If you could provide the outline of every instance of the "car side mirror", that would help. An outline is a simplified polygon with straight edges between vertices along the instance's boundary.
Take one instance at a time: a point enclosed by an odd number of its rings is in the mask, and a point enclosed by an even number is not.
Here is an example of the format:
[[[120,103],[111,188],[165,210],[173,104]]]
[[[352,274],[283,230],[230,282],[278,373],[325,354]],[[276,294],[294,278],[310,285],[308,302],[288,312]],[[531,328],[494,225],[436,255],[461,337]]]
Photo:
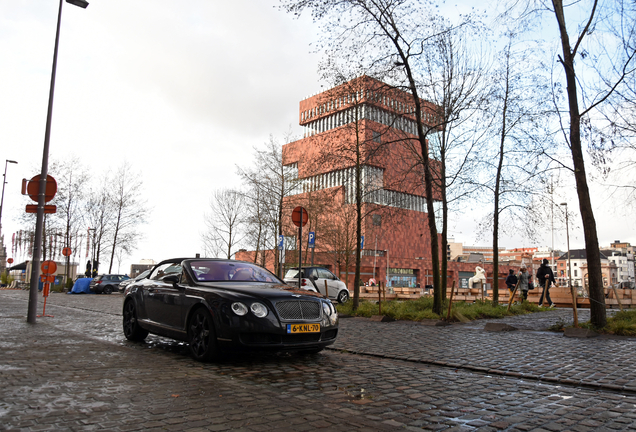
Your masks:
[[[315,281],[318,280],[318,276],[314,275],[313,277],[312,275],[312,279]]]
[[[168,275],[163,278],[163,281],[167,283],[177,284],[179,281],[179,276],[177,275]]]

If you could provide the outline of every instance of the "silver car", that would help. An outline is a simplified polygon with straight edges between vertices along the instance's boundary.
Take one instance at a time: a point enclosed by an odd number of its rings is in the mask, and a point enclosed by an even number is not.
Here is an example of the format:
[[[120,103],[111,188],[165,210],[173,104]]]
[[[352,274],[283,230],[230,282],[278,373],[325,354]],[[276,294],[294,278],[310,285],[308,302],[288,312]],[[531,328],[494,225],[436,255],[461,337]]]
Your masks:
[[[327,290],[329,299],[336,300],[340,303],[344,303],[349,300],[350,294],[345,283],[330,271],[327,268],[307,266],[302,268],[300,288],[318,292],[325,296]],[[298,267],[288,270],[284,277],[284,281],[290,285],[298,285]]]

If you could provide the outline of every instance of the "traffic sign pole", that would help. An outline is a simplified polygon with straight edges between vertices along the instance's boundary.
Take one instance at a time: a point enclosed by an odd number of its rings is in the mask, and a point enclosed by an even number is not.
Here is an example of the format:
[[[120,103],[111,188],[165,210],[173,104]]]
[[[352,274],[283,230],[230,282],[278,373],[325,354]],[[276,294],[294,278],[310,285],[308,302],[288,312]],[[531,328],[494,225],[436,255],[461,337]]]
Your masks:
[[[292,221],[295,225],[299,227],[299,232],[297,244],[298,246],[298,256],[299,260],[298,273],[298,288],[301,289],[302,261],[302,228],[307,222],[309,218],[308,212],[301,206],[297,206],[292,213]]]

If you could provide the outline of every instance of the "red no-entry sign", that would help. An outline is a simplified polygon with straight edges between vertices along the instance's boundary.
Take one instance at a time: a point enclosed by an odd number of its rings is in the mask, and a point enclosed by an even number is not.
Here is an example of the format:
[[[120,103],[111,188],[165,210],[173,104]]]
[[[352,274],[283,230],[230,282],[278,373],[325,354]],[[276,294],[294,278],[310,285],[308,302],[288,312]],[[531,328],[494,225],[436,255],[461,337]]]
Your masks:
[[[308,213],[302,206],[298,206],[293,210],[292,215],[292,220],[295,225],[299,227],[305,226],[308,221],[309,215],[308,217]]]

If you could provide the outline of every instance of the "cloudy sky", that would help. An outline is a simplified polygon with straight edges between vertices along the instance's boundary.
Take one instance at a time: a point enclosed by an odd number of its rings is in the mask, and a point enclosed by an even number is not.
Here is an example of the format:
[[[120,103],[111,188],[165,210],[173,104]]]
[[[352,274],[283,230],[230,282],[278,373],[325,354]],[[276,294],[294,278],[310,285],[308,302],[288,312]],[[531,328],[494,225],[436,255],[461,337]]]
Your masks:
[[[321,90],[317,69],[320,56],[311,52],[317,29],[307,17],[297,20],[277,9],[277,0],[193,0],[185,3],[165,0],[91,0],[86,10],[64,2],[50,146],[51,159],[59,160],[76,156],[97,176],[110,168],[113,172],[124,161],[129,161],[142,178],[150,212],[138,249],[118,270],[128,272],[130,263],[145,259],[159,260],[175,256],[190,256],[202,251],[203,216],[214,188],[237,186],[236,165],[250,165],[253,147],[266,142],[270,134],[281,136],[290,129],[298,135],[298,101]],[[18,218],[28,201],[20,195],[20,179],[35,176],[41,165],[58,2],[54,0],[0,2],[0,162],[10,158],[20,163],[8,167],[2,224],[9,250],[11,234],[21,228]],[[616,224],[616,220],[627,221],[598,196],[599,238],[602,245],[617,239],[636,242],[632,224]],[[474,217],[470,211],[455,223],[454,238],[467,244],[487,244],[489,239],[478,240],[470,224]],[[509,247],[530,246],[519,239],[502,238],[502,245]],[[572,232],[572,245],[583,246],[582,233]],[[565,248],[565,235],[556,234],[555,247]],[[572,196],[570,207],[576,211],[577,203]],[[544,246],[550,246],[551,237],[546,235]]]

